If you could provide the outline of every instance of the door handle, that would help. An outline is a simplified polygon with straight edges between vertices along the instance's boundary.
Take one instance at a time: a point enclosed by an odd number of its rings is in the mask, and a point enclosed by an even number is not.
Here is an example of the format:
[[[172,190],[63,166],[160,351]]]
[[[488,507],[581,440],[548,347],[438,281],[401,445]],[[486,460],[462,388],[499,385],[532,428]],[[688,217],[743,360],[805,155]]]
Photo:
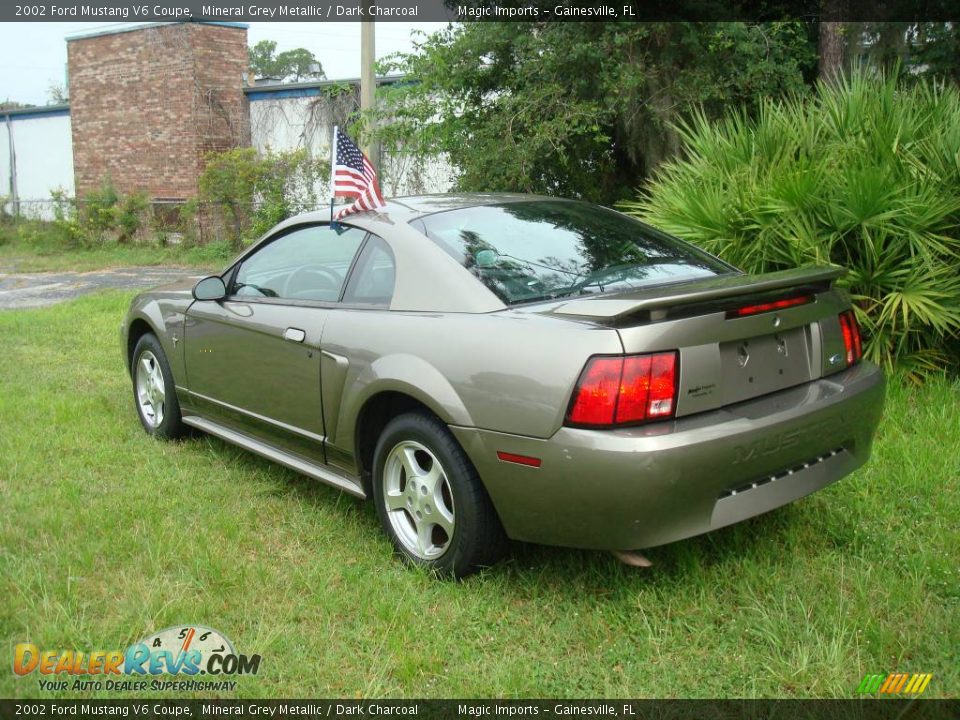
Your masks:
[[[306,336],[305,331],[297,328],[289,327],[284,331],[283,336],[285,340],[300,343],[304,341]]]

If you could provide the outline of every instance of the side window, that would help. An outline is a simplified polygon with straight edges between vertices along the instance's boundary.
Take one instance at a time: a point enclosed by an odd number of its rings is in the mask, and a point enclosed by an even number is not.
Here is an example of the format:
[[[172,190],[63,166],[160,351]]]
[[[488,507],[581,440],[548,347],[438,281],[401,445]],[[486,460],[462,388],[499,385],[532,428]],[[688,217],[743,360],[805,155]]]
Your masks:
[[[240,267],[233,284],[232,291],[235,297],[263,297],[337,302],[352,261],[367,232],[352,227],[339,233],[322,224],[294,230],[269,243],[244,261]]]
[[[393,295],[396,271],[393,253],[385,241],[375,236],[371,236],[366,244],[348,284],[344,297],[344,303],[362,304],[388,308]]]

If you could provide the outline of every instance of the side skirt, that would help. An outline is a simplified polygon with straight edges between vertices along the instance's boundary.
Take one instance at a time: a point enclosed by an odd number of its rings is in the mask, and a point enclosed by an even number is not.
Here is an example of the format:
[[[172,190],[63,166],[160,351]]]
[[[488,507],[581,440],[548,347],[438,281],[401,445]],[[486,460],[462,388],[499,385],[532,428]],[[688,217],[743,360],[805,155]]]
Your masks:
[[[307,476],[318,480],[359,498],[365,499],[367,496],[358,480],[341,473],[329,467],[317,464],[263,442],[257,439],[231,429],[210,420],[196,416],[185,415],[182,420],[186,424],[283,465]]]

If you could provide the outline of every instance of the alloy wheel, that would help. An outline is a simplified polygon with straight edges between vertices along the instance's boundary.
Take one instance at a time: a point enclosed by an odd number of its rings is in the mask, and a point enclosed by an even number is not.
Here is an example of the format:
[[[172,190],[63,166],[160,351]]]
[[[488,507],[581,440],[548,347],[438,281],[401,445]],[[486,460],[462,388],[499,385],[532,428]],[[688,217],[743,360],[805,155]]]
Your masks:
[[[395,445],[386,458],[383,474],[383,497],[388,519],[399,541],[409,553],[423,560],[433,560],[444,554],[450,545],[455,531],[455,511],[452,491],[445,471],[434,453],[421,443],[406,440]]]
[[[159,427],[162,423],[164,418],[165,386],[161,369],[157,358],[149,349],[141,354],[137,365],[136,376],[136,386],[137,398],[141,413],[148,424],[153,428]]]

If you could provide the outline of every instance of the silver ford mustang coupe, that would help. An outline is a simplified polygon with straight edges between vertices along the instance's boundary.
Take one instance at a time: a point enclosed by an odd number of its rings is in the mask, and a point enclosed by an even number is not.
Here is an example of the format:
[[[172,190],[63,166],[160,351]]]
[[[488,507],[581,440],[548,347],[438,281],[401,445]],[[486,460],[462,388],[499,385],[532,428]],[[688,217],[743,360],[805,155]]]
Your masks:
[[[693,246],[622,214],[587,203],[526,195],[481,194],[405,197],[331,227],[328,212],[309,213],[286,220],[219,273],[192,284],[166,286],[137,296],[120,330],[140,422],[151,435],[171,439],[192,428],[217,436],[361,498],[372,497],[383,528],[403,559],[458,578],[497,561],[508,539],[613,551],[629,562],[645,563],[637,551],[705,533],[787,504],[843,477],[867,461],[883,404],[883,375],[862,356],[860,332],[847,296],[832,286],[843,271],[824,266],[751,276]]]

